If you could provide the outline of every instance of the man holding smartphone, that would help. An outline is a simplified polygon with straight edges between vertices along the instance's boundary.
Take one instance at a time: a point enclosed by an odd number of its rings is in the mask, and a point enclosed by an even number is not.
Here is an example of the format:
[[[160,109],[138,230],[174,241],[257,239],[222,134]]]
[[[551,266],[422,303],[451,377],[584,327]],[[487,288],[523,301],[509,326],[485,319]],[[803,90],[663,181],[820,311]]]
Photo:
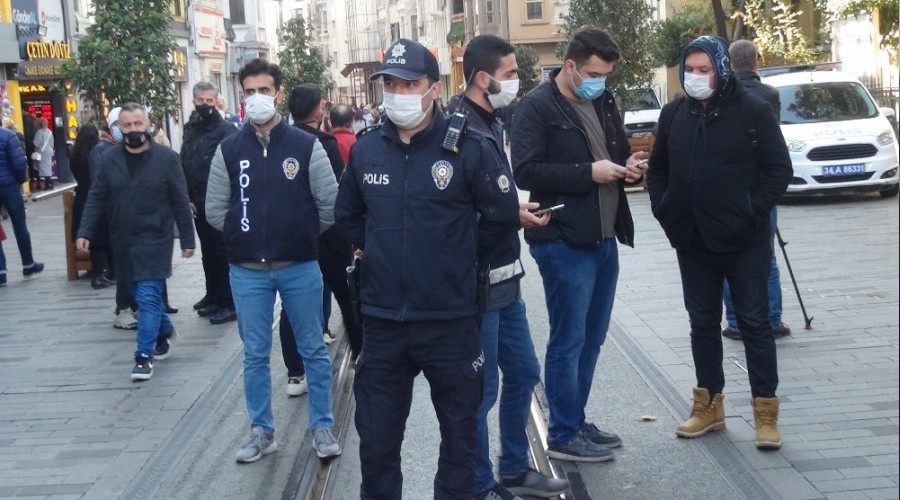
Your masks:
[[[549,408],[548,456],[564,460],[597,462],[613,460],[611,449],[622,445],[618,435],[602,431],[586,419],[585,411],[601,346],[605,341],[611,315],[619,267],[616,240],[633,247],[634,226],[624,191],[625,183],[636,184],[644,176],[638,162],[649,155],[645,152],[632,154],[613,95],[605,89],[606,79],[620,57],[619,47],[606,31],[588,26],[576,31],[566,50],[564,65],[519,102],[513,124],[511,152],[516,182],[531,193],[531,200],[547,207],[565,203],[565,208],[555,212],[548,226],[526,229],[525,236],[542,275],[550,323],[550,333],[545,362],[545,385]]]

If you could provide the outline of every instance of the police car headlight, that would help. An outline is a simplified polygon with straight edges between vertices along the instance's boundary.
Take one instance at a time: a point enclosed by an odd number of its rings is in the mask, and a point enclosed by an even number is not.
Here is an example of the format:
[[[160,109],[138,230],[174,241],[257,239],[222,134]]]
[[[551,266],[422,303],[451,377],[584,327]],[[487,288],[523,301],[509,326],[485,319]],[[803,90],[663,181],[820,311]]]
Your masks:
[[[894,136],[892,130],[888,130],[878,135],[877,140],[878,144],[882,146],[886,146],[894,142]]]
[[[790,152],[796,153],[801,152],[806,148],[806,144],[804,142],[793,140],[787,140],[787,145]]]

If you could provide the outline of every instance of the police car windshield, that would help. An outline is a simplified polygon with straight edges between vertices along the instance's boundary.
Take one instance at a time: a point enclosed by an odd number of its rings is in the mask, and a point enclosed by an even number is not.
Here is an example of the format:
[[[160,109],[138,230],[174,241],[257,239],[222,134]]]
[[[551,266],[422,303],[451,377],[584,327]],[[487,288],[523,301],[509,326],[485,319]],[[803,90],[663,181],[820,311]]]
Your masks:
[[[778,88],[781,102],[781,122],[785,124],[794,124],[852,120],[872,118],[878,115],[878,109],[866,91],[858,82],[824,82],[785,86]]]

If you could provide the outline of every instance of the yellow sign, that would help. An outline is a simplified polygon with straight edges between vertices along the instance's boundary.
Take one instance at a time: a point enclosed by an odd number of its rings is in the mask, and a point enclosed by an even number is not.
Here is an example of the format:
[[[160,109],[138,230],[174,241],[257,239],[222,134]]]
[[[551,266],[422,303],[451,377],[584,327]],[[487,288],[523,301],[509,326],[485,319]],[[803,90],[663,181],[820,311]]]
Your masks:
[[[69,44],[64,42],[44,42],[30,41],[26,43],[26,53],[29,60],[48,59],[69,59],[71,55]]]
[[[78,103],[76,98],[71,96],[66,98],[65,106],[66,108],[66,113],[69,115],[66,127],[67,129],[67,134],[70,140],[72,141],[76,140],[79,123],[76,114],[78,107]]]
[[[20,86],[20,93],[22,94],[39,93],[43,93],[47,92],[47,88],[43,85],[29,85],[25,84],[25,85]]]

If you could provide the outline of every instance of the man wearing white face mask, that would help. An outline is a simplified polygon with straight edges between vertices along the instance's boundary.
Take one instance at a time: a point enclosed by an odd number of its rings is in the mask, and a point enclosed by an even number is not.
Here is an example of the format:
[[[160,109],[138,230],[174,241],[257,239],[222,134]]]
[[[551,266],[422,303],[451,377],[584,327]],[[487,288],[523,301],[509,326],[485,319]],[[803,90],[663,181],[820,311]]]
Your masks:
[[[285,98],[281,87],[284,77],[279,66],[255,58],[240,69],[239,75],[250,125],[222,140],[211,162],[205,206],[208,224],[223,232],[229,272],[239,331],[244,347],[244,381],[246,405],[251,420],[249,437],[237,453],[236,462],[253,462],[278,449],[274,436],[275,425],[271,402],[271,376],[269,361],[272,344],[272,316],[276,291],[280,296],[306,369],[309,426],[318,458],[338,456],[342,450],[332,431],[334,421],[331,409],[331,365],[323,338],[322,278],[318,264],[319,235],[332,225],[336,180],[326,152],[316,137],[286,123],[276,111],[276,105]]]
[[[565,480],[546,477],[529,467],[529,445],[526,428],[533,388],[540,378],[540,367],[535,354],[526,316],[525,304],[521,297],[520,281],[525,274],[520,259],[520,242],[517,228],[511,228],[502,245],[480,262],[480,278],[488,284],[490,292],[482,319],[481,334],[484,357],[484,395],[479,411],[479,425],[477,441],[475,500],[501,500],[518,499],[517,495],[552,497],[565,492],[569,484]],[[502,129],[497,120],[501,109],[510,104],[519,92],[518,69],[514,46],[498,36],[482,35],[474,38],[468,43],[463,62],[463,69],[468,81],[465,93],[452,99],[449,107],[451,111],[458,109],[467,114],[469,128],[491,136],[499,154],[505,160]],[[502,401],[498,408],[500,425],[499,484],[493,474],[487,416],[497,401],[500,369],[502,373]],[[538,203],[524,203],[520,208],[520,226],[525,227],[544,226],[550,221],[550,213],[537,217],[528,210],[539,208]]]
[[[531,190],[530,199],[544,208],[563,204],[545,227],[526,228],[525,237],[543,280],[551,331],[545,359],[545,385],[549,409],[548,456],[564,460],[596,462],[614,460],[610,448],[622,446],[618,435],[603,431],[586,419],[585,411],[597,361],[609,327],[619,269],[617,241],[633,247],[634,226],[624,190],[625,184],[638,182],[643,176],[640,160],[646,157],[646,151],[632,154],[613,95],[605,89],[606,79],[621,56],[618,45],[605,30],[587,26],[576,31],[567,48],[563,67],[552,73],[550,79],[525,96],[517,106],[512,129],[511,153],[516,182],[522,189]]]
[[[785,191],[792,176],[792,167],[774,110],[768,103],[748,92],[732,72],[724,39],[714,36],[700,36],[682,50],[680,71],[686,96],[667,104],[661,112],[656,140],[650,158],[648,185],[652,211],[675,249],[681,274],[685,308],[689,314],[691,343],[696,379],[691,416],[675,430],[678,437],[690,438],[725,429],[723,351],[721,331],[723,282],[727,277],[745,349],[756,430],[757,448],[779,448],[782,442],[777,423],[779,403],[776,393],[778,382],[776,348],[768,307],[768,281],[773,249],[769,228],[771,211]]]
[[[440,455],[432,499],[441,500],[471,498],[475,481],[477,410],[482,399],[482,347],[479,335],[476,265],[492,253],[518,225],[518,200],[506,166],[490,136],[471,130],[460,135],[455,146],[443,147],[450,125],[435,103],[441,89],[439,67],[433,54],[415,41],[399,39],[387,50],[382,66],[371,78],[383,78],[386,123],[361,137],[354,146],[341,182],[335,209],[337,227],[361,254],[359,294],[365,334],[363,349],[357,361],[354,391],[356,399],[355,421],[360,438],[361,499],[400,500],[402,492],[401,447],[415,376],[422,371],[431,386],[431,394],[441,433]]]

